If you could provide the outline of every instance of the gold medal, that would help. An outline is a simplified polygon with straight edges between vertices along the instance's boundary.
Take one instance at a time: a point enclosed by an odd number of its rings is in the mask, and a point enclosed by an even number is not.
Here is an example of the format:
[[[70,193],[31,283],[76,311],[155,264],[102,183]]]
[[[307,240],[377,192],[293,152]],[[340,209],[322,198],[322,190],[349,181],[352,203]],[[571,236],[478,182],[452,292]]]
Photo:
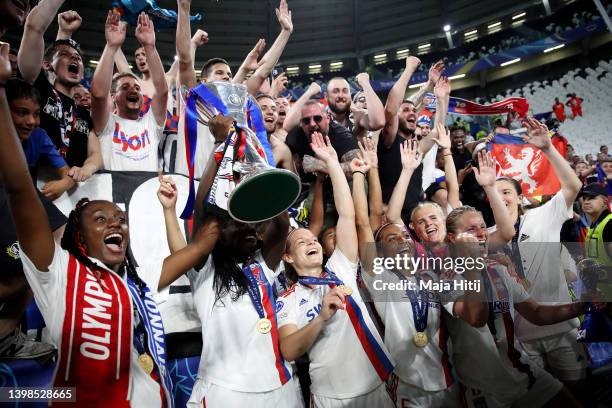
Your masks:
[[[149,355],[145,353],[146,354],[141,354],[138,358],[138,362],[141,367],[147,374],[151,374],[152,370],[153,372],[154,364],[153,359]]]
[[[257,331],[262,334],[266,334],[269,333],[272,327],[272,324],[270,320],[266,318],[262,318],[258,320],[257,325]]]
[[[352,288],[348,286],[343,284],[344,285],[339,285],[338,287],[345,295],[346,296],[350,296],[353,292]]]
[[[425,347],[428,343],[428,338],[425,332],[418,332],[413,336],[413,341],[416,346],[421,348]]]

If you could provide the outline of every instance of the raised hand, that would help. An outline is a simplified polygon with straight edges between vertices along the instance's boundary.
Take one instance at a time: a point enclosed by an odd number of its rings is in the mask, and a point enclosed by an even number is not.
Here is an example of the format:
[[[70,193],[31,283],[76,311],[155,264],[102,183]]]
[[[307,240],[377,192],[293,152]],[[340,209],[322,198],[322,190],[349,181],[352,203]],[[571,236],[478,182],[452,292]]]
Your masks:
[[[287,90],[287,85],[288,83],[287,74],[284,72],[280,74],[272,81],[271,92],[272,94],[279,95],[285,91]]]
[[[2,86],[6,85],[7,80],[11,77],[12,71],[10,62],[9,57],[9,53],[10,45],[4,42],[0,42],[0,85]]]
[[[406,65],[406,69],[412,71],[413,73],[416,69],[421,63],[420,59],[416,57],[412,56],[408,56],[405,63]]]
[[[350,110],[353,116],[353,122],[356,123],[360,123],[363,117],[367,116],[367,110],[362,108],[358,108],[352,104],[350,106]]]
[[[260,55],[263,51],[265,49],[266,43],[264,39],[259,39],[254,47],[248,54],[243,64],[246,69],[250,72],[254,71],[258,68],[265,63],[265,59],[258,60]]]
[[[137,25],[135,33],[135,37],[143,47],[150,46],[155,46],[155,34],[153,22],[145,12],[141,12],[138,18]]]
[[[415,140],[408,141],[404,141],[400,146],[401,160],[403,170],[409,170],[414,171],[420,164],[422,160],[422,156],[419,151],[419,142]]]
[[[322,135],[322,134],[318,132],[314,132],[312,135],[312,141],[310,145],[316,156],[320,160],[326,163],[338,162],[338,158],[337,153],[330,143],[329,137],[325,137],[325,142]]]
[[[434,95],[438,98],[447,98],[450,96],[451,90],[451,84],[450,80],[446,77],[441,77],[437,82],[434,88]]]
[[[314,82],[310,84],[308,89],[307,92],[311,95],[316,95],[321,93],[321,87],[318,83]]]
[[[551,147],[552,145],[550,138],[548,134],[548,129],[546,125],[541,123],[535,119],[530,117],[524,121],[524,125],[527,127],[528,135],[522,138],[524,141],[544,151]]]
[[[490,153],[482,149],[478,154],[478,168],[474,168],[474,174],[477,181],[482,187],[492,187],[495,185],[496,177],[495,161]]]
[[[445,129],[444,123],[437,122],[435,126],[438,136],[439,137],[431,139],[442,149],[451,149],[450,131]]]
[[[215,142],[220,143],[224,142],[228,135],[230,129],[233,124],[234,120],[231,116],[226,116],[219,114],[210,119],[208,126],[215,139]]]
[[[428,76],[428,80],[431,85],[437,84],[445,68],[444,63],[441,59],[434,64],[430,67]]]
[[[471,163],[467,163],[465,167],[464,168],[459,170],[457,174],[457,181],[460,187],[463,182],[465,178],[469,174],[474,171],[474,168]]]
[[[81,182],[85,181],[91,177],[92,173],[84,169],[83,167],[74,166],[69,170],[68,175],[76,182]]]
[[[198,29],[194,35],[192,37],[191,41],[195,46],[196,48],[208,43],[209,39],[208,34],[205,30]]]
[[[357,157],[352,160],[349,164],[349,169],[350,167],[351,172],[361,172],[365,174],[370,169],[370,165],[360,154],[360,157]]]
[[[290,33],[293,31],[292,16],[291,12],[288,8],[287,1],[285,0],[281,0],[280,3],[279,8],[275,9],[277,18],[281,26],[281,29]]]
[[[121,47],[126,37],[126,23],[120,20],[120,15],[113,12],[114,11],[109,11],[107,15],[105,26],[105,35],[106,41],[108,46],[113,47]]]
[[[174,209],[176,205],[178,194],[177,187],[175,181],[169,176],[164,176],[160,170],[159,175],[160,186],[157,193],[157,196],[161,204],[164,209]]]
[[[475,259],[481,256],[482,249],[477,238],[472,234],[468,232],[463,232],[456,235],[455,242],[454,242],[459,256],[466,258],[470,258]]]
[[[368,164],[372,168],[377,168],[378,166],[377,146],[373,140],[367,137],[365,137],[362,142],[358,142],[359,148],[361,152],[362,157]]]
[[[67,34],[71,34],[75,32],[81,25],[82,19],[76,11],[71,10],[60,13],[57,18],[58,24],[61,31]]]
[[[366,85],[369,84],[370,80],[369,75],[367,72],[364,72],[357,74],[356,78],[357,82],[363,90],[365,84]]]

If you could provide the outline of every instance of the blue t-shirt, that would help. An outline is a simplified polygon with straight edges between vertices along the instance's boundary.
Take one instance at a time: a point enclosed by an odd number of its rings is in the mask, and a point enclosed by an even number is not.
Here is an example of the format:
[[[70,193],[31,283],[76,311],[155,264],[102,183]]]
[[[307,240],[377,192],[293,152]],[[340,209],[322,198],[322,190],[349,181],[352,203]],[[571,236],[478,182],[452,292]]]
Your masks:
[[[46,132],[46,131],[41,128],[36,128],[27,140],[22,141],[22,144],[26,158],[29,167],[34,168],[38,166],[38,164],[47,164],[54,168],[58,169],[67,166],[66,162],[60,155],[57,149]]]

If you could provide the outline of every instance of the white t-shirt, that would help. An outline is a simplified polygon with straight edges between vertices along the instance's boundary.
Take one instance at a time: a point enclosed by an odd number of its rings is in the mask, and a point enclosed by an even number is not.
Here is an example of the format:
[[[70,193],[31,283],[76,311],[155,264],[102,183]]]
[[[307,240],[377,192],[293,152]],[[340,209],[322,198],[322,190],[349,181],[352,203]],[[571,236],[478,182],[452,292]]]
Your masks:
[[[158,147],[163,134],[163,126],[158,126],[153,113],[150,109],[143,117],[136,120],[122,118],[115,114],[111,114],[107,123],[99,138],[105,170],[124,171],[145,171],[156,172],[160,167],[158,151]]]
[[[440,291],[431,291],[425,332],[429,340],[426,346],[422,348],[415,345],[413,339],[416,332],[412,307],[409,297],[404,290],[378,290],[374,299],[376,309],[384,324],[385,330],[384,342],[396,364],[394,372],[403,382],[427,391],[441,391],[453,384],[447,357],[446,339],[444,335],[440,337],[441,325],[445,325],[442,315],[442,306],[452,315],[454,304],[450,299],[441,299]],[[382,274],[371,276],[366,273],[362,275],[368,286],[374,285],[374,281],[379,280],[383,283],[399,283],[403,281],[396,275],[386,270]],[[416,284],[417,280],[411,275],[407,280]],[[431,275],[434,281],[438,279]]]
[[[47,326],[51,340],[56,347],[60,347],[63,326],[66,310],[65,306],[68,264],[70,255],[56,243],[52,263],[48,266],[49,272],[40,272],[23,251],[21,255],[24,273],[33,292],[35,299]],[[131,381],[131,392],[130,397],[131,405],[135,407],[161,407],[162,403],[160,395],[160,385],[147,374],[140,366],[138,362],[138,352],[132,345],[130,371]],[[96,264],[104,266],[102,262],[91,258]],[[162,263],[152,266],[154,268],[161,268]],[[138,276],[142,276],[141,271]]]
[[[523,263],[523,270],[531,285],[529,293],[532,298],[539,303],[546,304],[562,304],[571,302],[570,296],[565,276],[561,253],[560,233],[562,224],[573,216],[572,206],[568,207],[561,190],[551,200],[539,207],[529,210],[521,217],[519,229],[518,245]],[[517,337],[522,341],[528,341],[567,332],[578,326],[580,322],[576,318],[551,325],[538,326],[531,323],[521,316],[516,314],[515,319]]]
[[[493,268],[497,273],[499,285],[507,290],[507,299],[501,302],[496,289],[496,283],[489,272],[492,291],[494,323],[496,334],[494,338],[488,325],[478,328],[472,326],[461,319],[446,315],[450,335],[452,342],[452,358],[458,378],[465,385],[506,398],[512,398],[516,395],[521,394],[527,389],[529,382],[529,377],[526,372],[531,371],[528,358],[513,333],[506,333],[502,311],[504,307],[509,308],[509,317],[514,316],[514,304],[526,301],[529,297],[522,285],[509,275],[505,267],[499,264],[493,264]],[[509,348],[518,359],[509,360]],[[480,289],[486,293],[484,281]],[[508,327],[514,327],[511,323]]]
[[[436,176],[435,172],[436,168],[435,166],[438,147],[435,143],[430,150],[426,154],[423,159],[422,188],[424,192],[431,184],[435,182]]]
[[[217,301],[214,286],[215,267],[211,255],[200,272],[193,270],[186,274],[191,282],[194,300],[202,324],[203,346],[198,375],[206,381],[238,392],[265,392],[277,389],[282,386],[279,373],[277,369],[273,343],[271,334],[260,334],[256,328],[257,322],[260,318],[248,294],[243,294],[235,303],[229,294]],[[265,263],[260,252],[256,252],[255,260],[262,266],[268,282],[273,282],[279,272],[271,270]],[[290,366],[285,362],[285,367],[291,372]]]
[[[311,391],[314,395],[339,399],[350,398],[366,394],[380,386],[382,382],[365,352],[357,336],[346,311],[338,310],[321,331],[318,337],[308,352],[310,364]],[[279,327],[289,324],[294,324],[300,329],[305,326],[319,314],[324,294],[331,290],[328,285],[318,285],[312,288],[297,283],[277,300],[276,310]],[[326,265],[346,285],[352,288],[352,296],[362,313],[365,323],[384,352],[391,359],[368,313],[365,305],[360,295],[356,281],[357,264],[348,260],[340,250],[336,248]]]

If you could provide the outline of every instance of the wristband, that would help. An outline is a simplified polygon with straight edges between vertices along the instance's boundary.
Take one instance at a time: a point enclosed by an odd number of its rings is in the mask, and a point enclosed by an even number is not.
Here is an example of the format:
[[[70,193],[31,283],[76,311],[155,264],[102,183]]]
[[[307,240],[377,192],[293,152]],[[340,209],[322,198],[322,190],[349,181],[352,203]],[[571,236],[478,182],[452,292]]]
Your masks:
[[[354,171],[352,174],[354,175],[355,173],[359,173],[363,175],[365,177],[366,174],[364,172],[360,171]]]

